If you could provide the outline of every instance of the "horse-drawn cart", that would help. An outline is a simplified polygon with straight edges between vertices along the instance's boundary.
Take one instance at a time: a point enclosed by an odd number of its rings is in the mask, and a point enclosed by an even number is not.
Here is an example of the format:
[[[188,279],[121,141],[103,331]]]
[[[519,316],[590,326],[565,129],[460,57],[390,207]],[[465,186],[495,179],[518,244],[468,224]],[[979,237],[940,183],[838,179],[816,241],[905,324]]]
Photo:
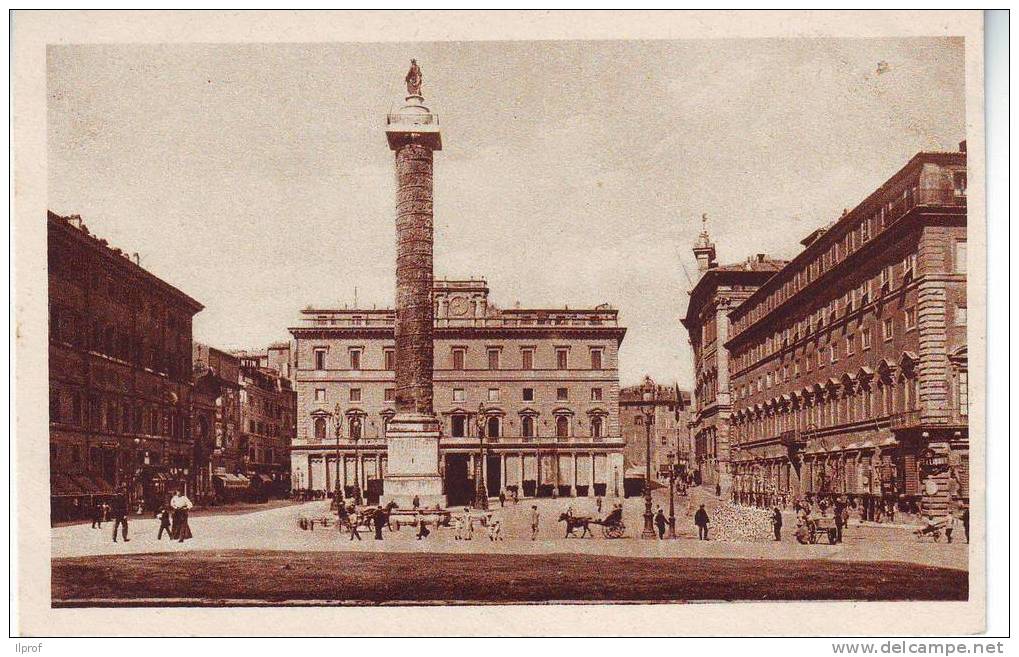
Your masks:
[[[835,544],[838,534],[837,530],[834,523],[834,519],[825,517],[821,517],[814,519],[807,519],[799,524],[794,535],[800,544],[817,544],[821,537],[826,537],[829,544]]]
[[[586,516],[574,516],[566,513],[560,514],[559,521],[566,522],[566,532],[565,537],[576,536],[575,529],[582,529],[581,538],[593,534],[589,525],[600,525],[604,538],[620,538],[624,536],[625,528],[622,518],[622,509],[617,508],[612,511],[603,519],[596,519]]]

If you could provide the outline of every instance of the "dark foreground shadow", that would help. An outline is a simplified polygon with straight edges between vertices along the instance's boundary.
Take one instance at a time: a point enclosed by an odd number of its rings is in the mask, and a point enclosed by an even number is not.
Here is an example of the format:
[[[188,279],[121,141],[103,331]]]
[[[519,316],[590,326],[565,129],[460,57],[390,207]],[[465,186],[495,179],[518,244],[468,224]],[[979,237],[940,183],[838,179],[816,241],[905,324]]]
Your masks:
[[[459,604],[571,602],[591,603],[630,602],[813,600],[967,600],[968,572],[899,562],[666,558],[631,558],[569,554],[528,555],[502,554],[271,552],[238,550],[104,556],[52,560],[52,605],[63,607],[102,606],[184,606],[264,604]]]

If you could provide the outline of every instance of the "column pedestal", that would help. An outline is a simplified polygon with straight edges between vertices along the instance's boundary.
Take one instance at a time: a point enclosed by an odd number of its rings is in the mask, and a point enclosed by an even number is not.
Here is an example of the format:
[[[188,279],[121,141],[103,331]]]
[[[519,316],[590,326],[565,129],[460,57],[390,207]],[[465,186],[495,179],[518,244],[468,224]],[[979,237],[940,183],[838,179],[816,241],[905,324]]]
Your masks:
[[[413,498],[417,495],[421,507],[446,507],[446,498],[442,491],[442,480],[439,470],[439,451],[440,429],[438,421],[434,416],[411,413],[397,413],[390,422],[387,432],[388,458],[387,472],[383,480],[383,493],[380,503],[384,505],[394,501],[400,509],[413,509]]]

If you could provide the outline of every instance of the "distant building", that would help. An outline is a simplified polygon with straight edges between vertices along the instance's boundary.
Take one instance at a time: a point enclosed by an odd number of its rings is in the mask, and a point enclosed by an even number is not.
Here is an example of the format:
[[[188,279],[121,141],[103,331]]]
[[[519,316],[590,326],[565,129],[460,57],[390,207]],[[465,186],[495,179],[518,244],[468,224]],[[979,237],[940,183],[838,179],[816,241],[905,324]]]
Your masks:
[[[238,497],[247,492],[248,482],[245,473],[240,427],[240,360],[234,355],[200,343],[194,343],[194,427],[196,463],[199,473],[199,493],[203,496],[214,494],[223,500]]]
[[[855,208],[824,229],[815,231],[803,241],[805,249],[728,313],[729,334],[718,338],[718,352],[730,353],[731,435],[737,499],[761,505],[798,496],[828,497],[843,494],[862,504],[866,518],[889,506],[939,515],[969,499],[967,319],[967,236],[966,155],[963,147],[959,153],[920,153]]]
[[[477,423],[480,409],[487,456],[480,461],[490,494],[517,489],[521,495],[622,495],[623,444],[619,422],[618,349],[626,331],[618,325],[616,310],[606,305],[590,309],[500,309],[489,303],[485,280],[435,280],[433,292],[435,308],[434,405],[442,427],[440,468],[450,505],[472,500],[479,444]],[[297,434],[291,453],[294,487],[333,491],[338,479],[349,496],[356,480],[370,496],[379,492],[387,464],[385,426],[394,413],[394,310],[308,308],[302,312],[302,325],[290,328],[296,349],[292,360],[298,399]]]
[[[295,435],[297,402],[296,393],[289,379],[284,378],[274,369],[262,365],[264,355],[248,355],[240,357],[239,381],[240,389],[240,458],[246,475],[251,481],[256,497],[280,496],[290,490],[290,459],[289,452]]]
[[[85,516],[95,497],[110,494],[118,485],[126,486],[132,502],[140,502],[152,509],[172,487],[192,491],[195,481],[191,410],[192,396],[192,317],[204,307],[197,301],[142,268],[138,260],[92,235],[79,216],[64,217],[48,212],[50,478],[53,520]]]
[[[692,421],[694,478],[704,484],[719,486],[727,496],[731,485],[729,433],[731,406],[730,369],[729,355],[724,345],[729,335],[729,311],[741,303],[785,265],[785,261],[775,260],[759,254],[743,262],[720,266],[716,261],[715,246],[704,229],[693,250],[698,263],[699,278],[690,294],[686,315],[681,321],[688,332],[694,359],[695,385],[694,392],[696,408]]]
[[[649,407],[654,409],[650,446],[652,482],[667,483],[670,454],[681,478],[690,475],[693,456],[688,425],[692,418],[692,403],[691,394],[675,385],[660,385],[647,376],[642,384],[621,389],[619,398],[621,431],[625,442],[624,461],[628,480],[637,480],[642,487],[647,460],[647,427],[645,411]],[[644,399],[650,391],[650,399]]]

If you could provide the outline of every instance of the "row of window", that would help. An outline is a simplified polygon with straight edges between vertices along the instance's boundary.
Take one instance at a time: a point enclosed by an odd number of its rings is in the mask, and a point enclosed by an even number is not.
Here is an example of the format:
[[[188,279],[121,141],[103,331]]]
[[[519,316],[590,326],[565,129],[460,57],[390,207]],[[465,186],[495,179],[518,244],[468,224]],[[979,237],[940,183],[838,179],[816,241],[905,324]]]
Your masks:
[[[858,349],[862,352],[870,349],[872,345],[872,336],[870,327],[861,327],[858,334],[850,332],[841,342],[831,335],[826,349],[822,348],[820,338],[813,353],[808,353],[805,347],[802,358],[795,358],[772,371],[758,376],[746,384],[734,386],[735,399],[742,399],[789,381],[810,372],[815,364],[818,370],[829,364],[836,364],[840,358],[853,356]],[[881,324],[882,339],[886,342],[893,341],[895,330],[893,318],[884,318]],[[916,311],[912,306],[903,312],[903,325],[906,332],[916,329]]]
[[[487,370],[504,370],[503,347],[488,347],[487,352]],[[453,346],[450,353],[450,365],[452,370],[464,370],[468,348],[464,346]],[[535,355],[536,347],[520,347],[520,370],[535,370]],[[570,347],[555,347],[555,369],[565,370],[570,368]],[[362,370],[363,347],[349,347],[348,352],[348,365],[350,370]],[[603,369],[604,347],[589,347],[589,368],[595,370]],[[327,370],[327,347],[313,347],[315,370]],[[384,349],[383,370],[395,370],[395,350],[391,348]]]
[[[911,372],[904,372],[897,382],[893,378],[879,379],[875,384],[863,384],[841,389],[830,388],[822,395],[798,404],[785,404],[772,411],[758,411],[748,408],[736,412],[732,419],[736,443],[776,437],[786,431],[802,431],[879,418],[920,409],[921,404],[918,378]],[[952,384],[956,410],[961,418],[968,414],[968,371],[961,369],[954,372]]]
[[[164,436],[180,439],[190,437],[185,414],[127,400],[108,400],[104,403],[98,396],[92,396],[87,399],[78,391],[66,392],[51,387],[49,401],[50,422],[67,424],[89,430],[113,433],[129,433]]]
[[[450,418],[450,436],[456,438],[470,437],[476,433],[472,428],[473,418],[465,414],[453,414]],[[568,414],[557,414],[552,427],[556,438],[576,437],[573,418]],[[540,424],[533,414],[525,413],[520,416],[520,437],[527,439],[539,437]],[[507,419],[498,415],[490,415],[484,420],[485,438],[496,438],[505,436],[504,426]],[[595,439],[604,438],[606,417],[599,414],[591,414],[587,424],[588,436]],[[348,421],[348,435],[351,440],[359,440],[363,438],[363,422],[360,416],[354,415]],[[320,442],[326,441],[328,436],[328,424],[325,417],[316,417],[313,422],[315,439]],[[391,416],[385,415],[382,420],[385,431]]]
[[[766,298],[752,307],[734,323],[735,332],[741,332],[837,265],[896,220],[917,202],[954,204],[954,197],[965,197],[965,182],[961,190],[919,189],[915,186],[904,189],[900,197],[887,200],[874,215],[862,219],[811,261],[791,275],[786,281]],[[955,244],[954,268],[957,273],[965,273],[966,263],[965,240]],[[956,172],[964,179],[966,172]],[[911,264],[915,266],[915,256]]]
[[[98,320],[92,320],[91,330],[75,311],[53,303],[50,307],[49,328],[51,339],[85,349],[166,374],[175,379],[190,377],[192,368],[189,337],[180,336],[178,345],[167,343],[168,349],[163,349],[153,342],[113,324],[104,324]]]
[[[465,388],[453,388],[451,400],[456,403],[464,403],[468,401]],[[496,402],[502,400],[502,392],[500,388],[487,388],[486,401]],[[362,388],[348,388],[348,402],[362,402]],[[521,389],[521,401],[535,401],[535,390],[529,386]],[[556,401],[570,401],[569,388],[559,386],[556,390]],[[326,388],[316,388],[314,392],[314,401],[320,403],[328,403]],[[603,401],[603,389],[599,387],[590,388],[590,401]],[[384,401],[390,402],[395,400],[395,388],[384,388]]]

